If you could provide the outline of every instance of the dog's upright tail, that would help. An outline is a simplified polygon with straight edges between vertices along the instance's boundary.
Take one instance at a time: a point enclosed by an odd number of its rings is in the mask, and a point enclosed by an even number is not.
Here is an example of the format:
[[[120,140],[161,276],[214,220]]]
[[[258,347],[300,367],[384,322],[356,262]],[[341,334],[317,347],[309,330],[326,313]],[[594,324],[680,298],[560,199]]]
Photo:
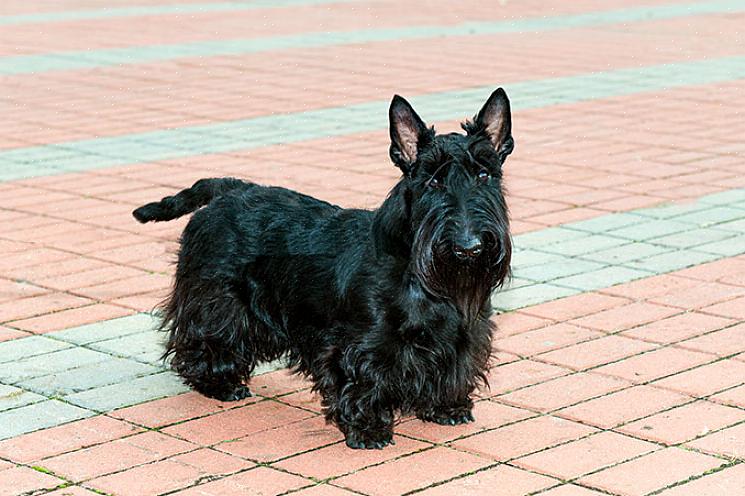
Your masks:
[[[137,220],[142,223],[153,221],[168,221],[192,212],[205,205],[215,198],[237,189],[242,189],[252,186],[252,184],[233,178],[209,178],[198,180],[192,187],[185,189],[173,196],[168,196],[157,202],[152,202],[135,209],[132,213]]]

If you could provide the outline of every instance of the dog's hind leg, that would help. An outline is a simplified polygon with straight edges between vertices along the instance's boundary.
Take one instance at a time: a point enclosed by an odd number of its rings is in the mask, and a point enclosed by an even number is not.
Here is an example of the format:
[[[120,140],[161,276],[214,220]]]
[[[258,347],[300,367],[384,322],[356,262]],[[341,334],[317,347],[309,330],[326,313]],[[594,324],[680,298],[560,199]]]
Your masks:
[[[165,356],[170,357],[172,369],[183,378],[184,382],[202,394],[223,401],[239,400],[252,395],[245,383],[258,362],[250,339],[252,334],[248,314],[242,301],[227,288],[190,281],[191,285],[177,278],[176,288],[166,305],[163,327],[168,333]]]

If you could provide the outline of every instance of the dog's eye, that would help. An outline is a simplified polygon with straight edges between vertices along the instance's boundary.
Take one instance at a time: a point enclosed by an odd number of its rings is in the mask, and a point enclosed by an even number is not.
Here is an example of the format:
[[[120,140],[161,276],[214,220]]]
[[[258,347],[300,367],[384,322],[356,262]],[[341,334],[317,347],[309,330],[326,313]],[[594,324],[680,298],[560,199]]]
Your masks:
[[[478,174],[477,179],[481,182],[486,182],[490,179],[491,175],[485,170],[481,170]]]

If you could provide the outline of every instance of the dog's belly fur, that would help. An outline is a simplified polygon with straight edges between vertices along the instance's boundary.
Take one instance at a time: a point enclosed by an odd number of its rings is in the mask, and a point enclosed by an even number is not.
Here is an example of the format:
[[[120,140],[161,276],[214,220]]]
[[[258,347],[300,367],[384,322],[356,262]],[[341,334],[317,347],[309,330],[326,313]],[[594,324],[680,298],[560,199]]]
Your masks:
[[[370,245],[362,242],[371,230],[372,212],[341,208],[284,188],[249,185],[245,190],[223,196],[195,214],[184,231],[176,279],[198,281],[192,289],[198,292],[219,290],[216,299],[229,292],[232,301],[240,301],[245,315],[230,314],[240,323],[240,334],[234,337],[237,352],[254,360],[238,373],[247,377],[256,362],[273,360],[286,354],[292,367],[312,378],[322,394],[338,394],[350,375],[366,374],[378,391],[394,409],[409,412],[425,409],[435,401],[443,404],[468,393],[483,372],[481,359],[473,364],[472,356],[485,356],[484,348],[489,349],[491,329],[486,319],[475,324],[480,332],[466,331],[453,305],[445,301],[439,301],[421,291],[415,281],[403,282],[404,267],[397,267],[393,259],[369,257]],[[193,328],[184,333],[190,339],[201,334],[208,344],[212,338],[224,339],[219,330],[204,328],[195,333]],[[172,338],[179,342],[179,329]],[[250,209],[252,216],[240,215]]]

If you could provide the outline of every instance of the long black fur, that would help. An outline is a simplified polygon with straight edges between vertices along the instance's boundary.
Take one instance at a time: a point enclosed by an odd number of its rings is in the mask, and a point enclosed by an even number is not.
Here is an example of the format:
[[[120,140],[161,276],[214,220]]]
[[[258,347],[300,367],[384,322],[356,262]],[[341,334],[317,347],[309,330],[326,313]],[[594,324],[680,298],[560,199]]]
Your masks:
[[[352,448],[380,448],[392,442],[394,415],[413,413],[423,420],[452,424],[473,421],[471,392],[484,381],[490,363],[492,332],[490,294],[509,277],[511,246],[507,208],[502,191],[502,164],[513,148],[509,102],[502,88],[494,92],[476,117],[463,125],[466,134],[435,135],[402,97],[395,96],[390,106],[391,158],[404,174],[378,210],[345,209],[288,189],[262,186],[232,178],[200,180],[191,188],[132,212],[139,222],[168,220],[196,211],[183,233],[173,291],[164,306],[163,329],[168,332],[167,349],[174,370],[192,387],[205,395],[223,400],[238,400],[251,394],[245,384],[257,364],[288,356],[290,367],[310,377],[322,398],[326,418],[340,428]]]

